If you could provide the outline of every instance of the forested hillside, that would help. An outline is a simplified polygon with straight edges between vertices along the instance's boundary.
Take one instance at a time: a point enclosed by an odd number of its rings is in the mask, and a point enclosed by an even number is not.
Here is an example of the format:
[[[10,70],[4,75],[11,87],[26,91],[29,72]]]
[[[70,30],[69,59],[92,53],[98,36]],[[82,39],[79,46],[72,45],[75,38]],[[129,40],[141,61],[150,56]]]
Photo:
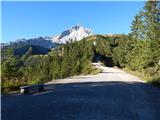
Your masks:
[[[57,47],[51,50],[42,49],[34,47],[30,47],[24,50],[19,48],[19,52],[24,54],[17,55],[13,54],[13,49],[9,48],[3,53],[2,49],[2,57],[4,53],[7,58],[2,61],[2,69],[1,73],[2,81],[2,91],[8,91],[16,89],[22,85],[38,83],[43,83],[53,79],[64,78],[70,76],[82,74],[87,74],[101,72],[92,67],[91,63],[99,61],[103,62],[107,66],[116,66],[141,73],[147,81],[155,85],[160,85],[160,1],[147,1],[144,7],[135,17],[132,23],[131,28],[131,33],[128,35],[114,35],[110,36],[104,35],[94,35],[84,39],[80,41],[72,42],[57,46]],[[41,51],[36,54],[38,49]]]
[[[98,70],[97,69],[92,67],[91,63],[93,54],[92,49],[92,42],[88,42],[87,43],[85,39],[79,42],[69,43],[67,43],[56,48],[52,50],[52,51],[45,55],[41,54],[44,52],[42,52],[38,54],[33,54],[37,49],[37,52],[39,47],[38,47],[33,51],[32,47],[28,47],[30,48],[22,55],[17,55],[13,54],[15,50],[8,48],[5,53],[6,54],[7,52],[7,59],[5,59],[2,63],[2,91],[5,90],[13,90],[18,88],[19,86],[29,84],[39,83],[43,83],[48,81],[52,79],[64,78],[70,76],[81,74],[88,74],[93,73],[93,75],[95,71],[98,72]]]

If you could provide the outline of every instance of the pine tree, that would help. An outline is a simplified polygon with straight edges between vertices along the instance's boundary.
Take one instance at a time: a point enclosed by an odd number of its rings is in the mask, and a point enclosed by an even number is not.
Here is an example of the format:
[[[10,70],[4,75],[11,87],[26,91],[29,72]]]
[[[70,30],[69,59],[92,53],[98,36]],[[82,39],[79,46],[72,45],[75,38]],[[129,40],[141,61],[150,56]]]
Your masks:
[[[157,0],[153,1],[150,0],[146,2],[143,12],[144,20],[145,27],[146,33],[146,38],[150,40],[158,39],[156,38],[159,36],[160,32],[160,19],[159,21],[160,15],[160,1]]]
[[[143,10],[140,11],[139,14],[135,16],[135,20],[132,22],[131,31],[132,29],[131,35],[134,36],[135,39],[144,40],[143,42],[138,42],[135,49],[130,53],[137,54],[135,55],[131,55],[129,56],[134,56],[129,63],[130,64],[135,68],[144,69],[148,69],[152,68],[156,69],[156,71],[160,70],[159,61],[160,61],[160,21],[160,1],[156,0],[154,1],[148,0],[150,1],[145,2],[145,6],[144,6]],[[159,69],[157,69],[158,67]]]
[[[160,1],[157,0],[153,1],[150,0],[146,2],[144,7],[143,10],[140,11],[135,17],[135,18],[132,23],[131,30],[132,31],[131,34],[137,38],[139,38],[149,40],[153,40],[159,38],[160,30]]]
[[[157,65],[160,59],[160,53],[159,55],[160,51],[160,1],[156,0],[154,1],[147,1],[145,6],[144,9],[144,23],[146,26],[145,25],[146,33],[146,39],[147,39],[149,43],[150,53],[149,52],[150,59],[149,64],[153,65]]]
[[[135,16],[131,26],[131,32],[132,30],[131,35],[137,39],[143,39],[143,26],[142,21],[143,23],[141,13],[140,13]]]

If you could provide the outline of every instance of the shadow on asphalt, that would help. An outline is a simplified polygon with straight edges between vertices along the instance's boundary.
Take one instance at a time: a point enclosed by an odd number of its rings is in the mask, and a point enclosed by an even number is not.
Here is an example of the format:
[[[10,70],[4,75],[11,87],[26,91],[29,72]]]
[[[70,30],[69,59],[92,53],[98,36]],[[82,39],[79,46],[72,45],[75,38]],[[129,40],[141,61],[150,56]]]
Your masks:
[[[61,84],[63,83],[57,84],[59,83],[50,84],[45,86],[45,91],[38,93],[31,94],[27,95],[15,94],[17,95],[2,95],[2,110],[1,112],[2,120],[116,120],[138,120],[139,116],[137,115],[139,111],[135,111],[140,107],[141,107],[141,112],[146,115],[146,120],[159,120],[160,116],[160,89],[150,85],[144,83],[136,82],[123,82],[116,81],[112,82],[93,82],[71,83],[67,83]],[[151,116],[147,118],[147,114]],[[144,113],[142,112],[145,108]]]
[[[144,89],[160,90],[160,88],[144,83],[138,82],[128,82],[112,81],[114,82],[108,81],[110,82],[80,82],[64,83],[56,83],[45,85],[45,90],[40,93],[42,93],[46,94],[48,92],[50,95],[50,92],[56,92],[58,90],[77,90],[77,89],[81,90],[85,90],[85,89],[89,90],[94,89],[95,91],[101,89],[105,88],[105,89],[109,88],[110,89],[117,87],[117,89],[120,87],[124,87],[125,89],[126,85],[128,85],[126,86],[133,88],[131,87],[136,87]]]

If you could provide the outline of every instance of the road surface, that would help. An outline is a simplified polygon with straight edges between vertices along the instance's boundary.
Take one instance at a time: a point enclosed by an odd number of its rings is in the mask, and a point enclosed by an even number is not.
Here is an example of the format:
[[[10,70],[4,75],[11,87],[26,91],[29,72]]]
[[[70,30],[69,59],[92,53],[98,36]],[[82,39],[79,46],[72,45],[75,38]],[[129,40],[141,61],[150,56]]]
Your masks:
[[[77,76],[56,81],[57,82],[50,82],[46,84],[44,92],[25,95],[16,94],[12,95],[2,95],[2,102],[1,106],[2,112],[1,111],[2,120],[160,120],[160,89],[145,83],[136,77],[118,69],[99,66],[99,64],[95,64],[105,70],[102,73],[95,75]]]

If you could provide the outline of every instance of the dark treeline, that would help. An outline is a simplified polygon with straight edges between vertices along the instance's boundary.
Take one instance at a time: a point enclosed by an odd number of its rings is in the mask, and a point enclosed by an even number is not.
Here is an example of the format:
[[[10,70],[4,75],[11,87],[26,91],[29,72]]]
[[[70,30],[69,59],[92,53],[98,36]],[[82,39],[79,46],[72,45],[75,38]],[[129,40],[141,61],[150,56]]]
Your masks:
[[[91,63],[97,61],[101,61],[107,66],[116,66],[138,72],[144,75],[145,78],[150,82],[156,85],[160,85],[160,1],[147,1],[144,7],[135,17],[132,23],[131,28],[131,33],[128,35],[94,35],[80,41],[69,43],[64,44],[57,47],[47,53],[41,48],[37,54],[35,51],[35,47],[32,46],[27,48],[23,54],[19,54],[17,55],[13,54],[15,50],[11,48],[5,49],[5,60],[2,61],[2,69],[1,73],[2,81],[2,92],[4,91],[17,89],[19,86],[28,84],[43,83],[53,79],[65,78],[65,77],[82,74],[87,74],[99,72],[97,69],[93,68]],[[43,51],[43,55],[42,56],[41,51]]]

